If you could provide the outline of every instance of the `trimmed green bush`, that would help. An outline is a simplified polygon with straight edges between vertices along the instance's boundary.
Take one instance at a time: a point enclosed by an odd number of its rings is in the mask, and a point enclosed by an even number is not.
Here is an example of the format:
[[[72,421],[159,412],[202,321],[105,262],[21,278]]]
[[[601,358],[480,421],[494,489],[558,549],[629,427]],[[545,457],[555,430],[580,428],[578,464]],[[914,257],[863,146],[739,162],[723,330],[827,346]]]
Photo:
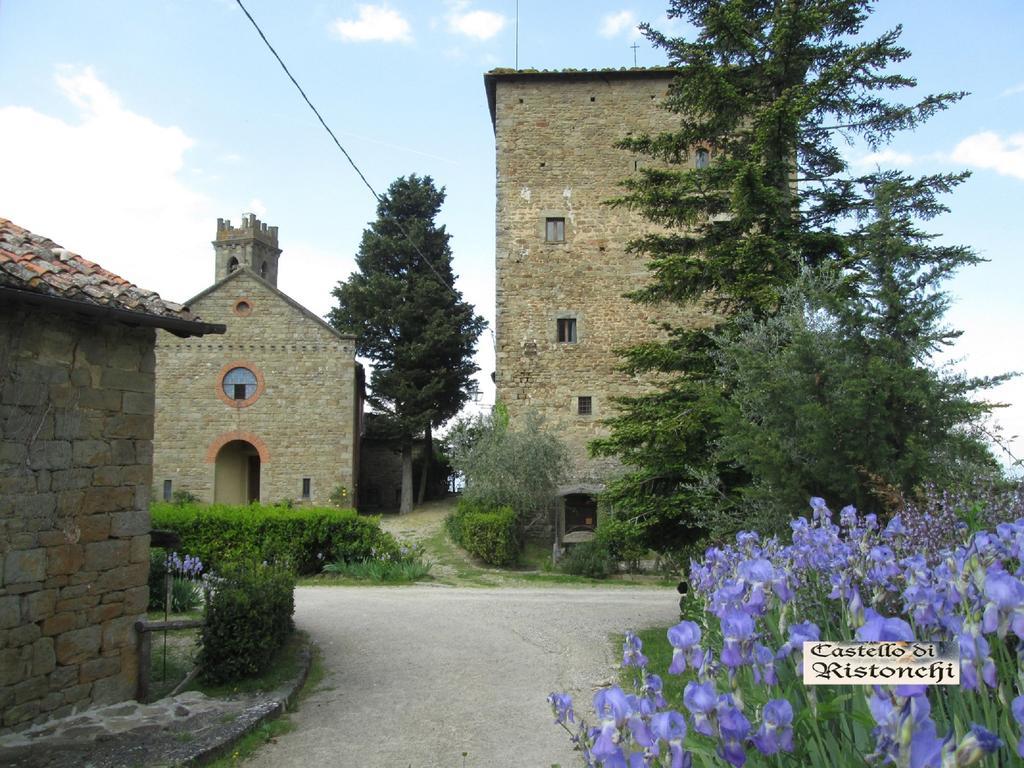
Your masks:
[[[516,562],[520,548],[516,512],[509,506],[490,508],[461,499],[456,510],[446,520],[446,529],[451,539],[460,546],[489,564],[503,566]]]
[[[198,664],[202,678],[209,683],[225,683],[260,674],[267,667],[293,631],[294,594],[295,578],[291,571],[281,566],[249,562],[224,564],[212,580],[213,588],[206,606],[205,622],[200,632]]]
[[[559,567],[564,573],[592,578],[605,578],[611,573],[614,567],[613,559],[601,542],[594,540],[573,545],[568,550],[565,556],[559,563]]]
[[[384,553],[397,552],[399,547],[394,537],[379,528],[379,518],[362,516],[350,509],[263,506],[259,505],[238,506],[155,503],[151,505],[152,527],[177,532],[182,540],[180,549],[197,556],[210,568],[216,569],[231,561],[246,561],[286,563],[299,574],[317,574],[325,563],[336,561],[350,562],[371,559]]]

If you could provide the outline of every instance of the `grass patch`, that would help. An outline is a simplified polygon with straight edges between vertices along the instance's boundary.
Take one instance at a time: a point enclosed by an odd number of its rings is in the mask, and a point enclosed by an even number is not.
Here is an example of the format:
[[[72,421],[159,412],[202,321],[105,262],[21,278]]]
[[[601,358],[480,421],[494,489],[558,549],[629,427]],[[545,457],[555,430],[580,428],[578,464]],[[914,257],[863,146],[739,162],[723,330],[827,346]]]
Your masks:
[[[552,559],[552,549],[551,545],[535,541],[527,541],[524,545],[519,556],[519,562],[520,566],[539,571],[549,572],[553,570]]]
[[[372,560],[360,562],[347,562],[330,563],[324,567],[324,573],[335,575],[358,581],[364,581],[379,584],[410,583],[423,580],[429,577],[432,564],[421,559],[396,561]]]
[[[275,740],[280,736],[293,730],[295,726],[287,717],[280,717],[266,722],[244,737],[235,745],[229,754],[207,764],[211,768],[226,768],[236,765],[245,760],[262,746]]]

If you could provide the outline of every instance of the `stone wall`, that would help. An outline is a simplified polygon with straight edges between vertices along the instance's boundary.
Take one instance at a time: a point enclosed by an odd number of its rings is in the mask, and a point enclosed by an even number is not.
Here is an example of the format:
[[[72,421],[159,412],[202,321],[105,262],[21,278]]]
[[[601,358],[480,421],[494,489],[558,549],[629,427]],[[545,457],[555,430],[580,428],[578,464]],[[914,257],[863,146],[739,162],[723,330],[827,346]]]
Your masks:
[[[240,271],[190,305],[207,322],[225,323],[228,331],[223,336],[181,339],[161,330],[157,340],[156,427],[153,486],[154,498],[162,498],[165,480],[171,480],[171,489],[190,492],[205,502],[213,502],[216,460],[219,450],[231,440],[245,440],[260,453],[260,500],[267,504],[289,499],[302,503],[302,478],[310,478],[311,504],[324,504],[336,486],[343,485],[355,499],[359,408],[353,338],[339,336],[245,270]],[[249,367],[261,381],[256,397],[240,408],[223,394],[222,377],[233,366]],[[239,301],[245,301],[248,309],[236,309]]]
[[[91,704],[109,703],[134,697],[137,678],[134,622],[143,618],[148,600],[149,513],[154,394],[154,330],[0,305],[0,714],[0,731],[67,714]]]
[[[513,424],[528,408],[541,414],[546,424],[568,443],[576,465],[570,483],[600,483],[617,467],[613,461],[588,459],[586,444],[607,432],[600,422],[614,414],[613,397],[640,394],[651,382],[616,371],[619,360],[612,351],[661,336],[660,321],[685,324],[702,322],[698,308],[645,307],[623,297],[649,280],[645,257],[627,253],[626,243],[655,228],[632,211],[603,204],[623,190],[619,184],[649,161],[613,147],[623,137],[667,130],[676,118],[659,107],[670,81],[669,72],[626,72],[496,75],[493,86],[497,168],[496,317],[497,358],[496,381],[498,398],[507,406]],[[549,218],[565,218],[565,242],[545,241],[545,222]],[[570,318],[576,321],[577,342],[568,344],[557,340],[557,319]],[[591,414],[578,415],[580,396],[591,397]]]

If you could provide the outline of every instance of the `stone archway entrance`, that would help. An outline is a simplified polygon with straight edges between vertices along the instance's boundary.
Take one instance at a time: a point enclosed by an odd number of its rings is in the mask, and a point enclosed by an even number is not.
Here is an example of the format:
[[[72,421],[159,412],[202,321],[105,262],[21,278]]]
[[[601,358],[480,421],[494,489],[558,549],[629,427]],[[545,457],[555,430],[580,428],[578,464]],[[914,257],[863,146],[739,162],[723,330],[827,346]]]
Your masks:
[[[220,504],[243,505],[260,499],[260,484],[261,460],[259,452],[255,446],[244,440],[232,440],[221,447],[216,456],[215,469],[214,502]]]

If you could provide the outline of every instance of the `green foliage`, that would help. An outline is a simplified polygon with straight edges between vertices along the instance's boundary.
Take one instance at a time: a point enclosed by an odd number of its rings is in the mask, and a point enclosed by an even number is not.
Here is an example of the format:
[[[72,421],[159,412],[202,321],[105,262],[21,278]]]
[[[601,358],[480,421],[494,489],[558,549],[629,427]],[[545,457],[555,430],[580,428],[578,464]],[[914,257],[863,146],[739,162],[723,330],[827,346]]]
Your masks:
[[[328,498],[331,504],[340,508],[345,508],[349,501],[349,493],[347,487],[338,484],[331,492]]]
[[[632,208],[666,229],[631,242],[630,251],[647,258],[652,280],[631,298],[643,304],[700,304],[715,313],[704,328],[673,329],[666,339],[623,351],[623,369],[631,374],[659,374],[659,390],[621,401],[608,436],[590,446],[595,455],[618,457],[631,471],[609,485],[605,500],[643,524],[649,544],[661,550],[678,548],[707,528],[715,536],[743,527],[780,528],[791,510],[804,507],[806,496],[841,492],[843,503],[856,499],[872,501],[928,477],[938,464],[964,469],[990,463],[964,430],[979,414],[964,404],[980,383],[939,376],[926,370],[925,353],[952,338],[937,324],[946,302],[933,285],[958,267],[978,261],[970,249],[933,247],[910,223],[944,211],[936,197],[955,188],[966,176],[941,174],[914,179],[886,172],[852,175],[840,145],[849,141],[877,151],[898,131],[915,127],[963,97],[962,92],[927,95],[905,105],[888,99],[917,85],[911,77],[886,71],[910,55],[898,45],[899,28],[868,39],[863,30],[872,4],[866,0],[811,0],[803,3],[672,0],[668,14],[697,28],[692,38],[671,38],[645,27],[647,36],[678,69],[664,106],[680,117],[672,131],[623,139],[619,147],[657,160],[623,183],[627,192],[612,204]],[[843,276],[841,289],[825,307],[834,324],[784,336],[757,348],[746,331],[776,317],[806,269]],[[708,167],[695,168],[690,154],[699,147],[712,153]],[[758,392],[757,375],[773,373]],[[913,423],[939,414],[935,424]],[[918,408],[937,397],[936,407]]]
[[[247,560],[286,563],[300,574],[319,573],[324,562],[365,560],[377,553],[398,550],[394,537],[380,529],[378,518],[358,515],[354,510],[307,507],[293,508],[253,505],[235,507],[220,505],[211,506],[151,504],[151,515],[154,527],[174,531],[182,538],[182,550],[198,556],[208,568],[216,569],[228,561]]]
[[[186,490],[177,490],[172,493],[171,503],[178,505],[184,505],[197,503],[199,500],[197,496]]]
[[[339,303],[328,315],[330,323],[343,332],[355,334],[357,354],[373,362],[368,402],[395,421],[407,447],[412,438],[453,418],[469,398],[470,377],[480,369],[472,362],[478,336],[486,324],[456,289],[448,233],[434,222],[446,195],[443,189],[436,189],[430,176],[398,178],[380,199],[376,221],[364,231],[356,260],[358,271],[336,286],[332,293]]]
[[[206,610],[204,624],[200,633],[200,651],[197,659],[204,682],[224,683],[259,674],[265,669],[293,631],[294,593],[295,577],[288,569],[275,565],[263,565],[253,562],[238,562],[222,566],[218,571]]]
[[[340,562],[327,564],[322,571],[326,573],[357,580],[378,583],[409,583],[419,581],[429,577],[432,566],[430,562],[424,560],[421,553],[416,555],[391,559],[374,559],[358,562]]]
[[[465,477],[466,484],[463,493],[464,500],[485,507],[512,507],[522,523],[529,522],[534,516],[548,512],[568,467],[568,454],[564,444],[554,434],[542,430],[538,419],[529,413],[518,428],[509,427],[507,411],[499,405],[492,415],[458,421],[448,433],[452,466]]]
[[[572,545],[559,563],[559,569],[568,574],[598,579],[605,578],[613,572],[615,568],[614,559],[603,544],[597,540]]]
[[[639,561],[647,555],[649,551],[646,532],[643,526],[631,520],[606,516],[601,519],[596,531],[596,539],[614,562],[624,562],[631,572],[639,569]]]
[[[456,510],[445,521],[446,529],[452,541],[489,564],[503,566],[516,562],[521,545],[519,537],[516,512],[510,507],[491,507],[466,499],[461,499]]]
[[[150,565],[148,581],[149,591],[148,611],[163,611],[166,606],[167,551],[161,548],[150,549]],[[177,576],[172,576],[170,612],[179,613],[188,612],[196,609],[202,604],[202,587],[193,579]]]

